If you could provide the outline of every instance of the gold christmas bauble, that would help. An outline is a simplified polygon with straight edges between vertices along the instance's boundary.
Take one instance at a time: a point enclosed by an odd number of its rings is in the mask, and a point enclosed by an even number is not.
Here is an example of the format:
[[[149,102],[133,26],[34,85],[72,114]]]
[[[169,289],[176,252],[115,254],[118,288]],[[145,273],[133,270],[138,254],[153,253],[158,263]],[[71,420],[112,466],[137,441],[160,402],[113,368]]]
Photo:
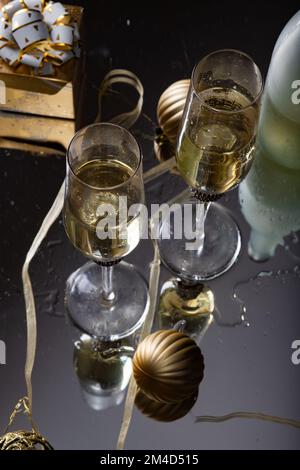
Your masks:
[[[151,399],[162,402],[171,403],[181,401],[195,393],[203,377],[204,365],[203,357],[200,349],[195,342],[195,341],[185,334],[174,330],[160,330],[147,336],[139,345],[135,353],[133,360],[133,371],[135,379],[139,388]]]
[[[19,431],[9,432],[0,437],[0,450],[53,450],[52,446],[48,442],[44,437],[34,431],[30,431],[18,430]]]
[[[152,419],[163,422],[171,422],[179,419],[183,417],[191,410],[195,403],[197,399],[198,391],[193,395],[189,397],[182,401],[175,403],[166,403],[155,401],[150,399],[140,390],[138,390],[135,400],[135,404],[142,414]]]
[[[159,100],[157,107],[157,117],[159,125],[165,135],[173,145],[176,143],[178,133],[185,104],[189,88],[190,82],[189,78],[175,82],[164,91]]]

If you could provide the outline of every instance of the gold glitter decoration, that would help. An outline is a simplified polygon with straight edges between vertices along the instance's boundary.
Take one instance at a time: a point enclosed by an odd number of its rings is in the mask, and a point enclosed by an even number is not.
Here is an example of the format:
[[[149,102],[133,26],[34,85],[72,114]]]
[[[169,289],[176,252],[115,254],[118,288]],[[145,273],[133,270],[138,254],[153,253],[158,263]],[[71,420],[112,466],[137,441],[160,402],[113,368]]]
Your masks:
[[[0,450],[53,450],[52,446],[48,443],[44,437],[34,431],[30,431],[18,430],[19,431],[9,432],[4,435],[5,436],[0,437]]]
[[[0,436],[0,450],[53,450],[52,446],[49,443],[37,430],[32,418],[31,410],[29,401],[28,397],[24,397],[19,400],[14,409],[10,417],[8,425],[3,436]],[[8,431],[16,417],[19,412],[23,412],[26,416],[27,415],[31,423],[32,427],[31,431],[24,430]]]

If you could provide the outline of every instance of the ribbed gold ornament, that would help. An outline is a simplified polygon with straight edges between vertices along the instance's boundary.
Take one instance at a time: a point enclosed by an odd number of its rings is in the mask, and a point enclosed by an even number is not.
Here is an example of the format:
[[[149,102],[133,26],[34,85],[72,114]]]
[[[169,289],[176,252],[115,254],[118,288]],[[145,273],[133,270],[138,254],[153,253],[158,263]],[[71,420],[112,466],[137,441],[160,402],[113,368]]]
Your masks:
[[[155,420],[163,422],[171,422],[179,419],[183,417],[191,410],[195,403],[197,399],[198,391],[193,395],[189,397],[182,401],[174,403],[168,403],[160,402],[153,400],[149,399],[139,388],[135,399],[135,403],[138,409],[146,416]]]
[[[195,341],[183,333],[172,330],[160,330],[147,336],[139,345],[135,353],[133,360],[133,373],[138,386],[150,399],[162,402],[169,403],[179,402],[196,393],[199,385],[203,377],[204,365],[203,357],[200,350]]]
[[[175,82],[164,91],[159,100],[157,107],[157,117],[159,125],[162,130],[164,135],[167,137],[171,144],[175,145],[184,108],[189,88],[190,82],[189,78]]]

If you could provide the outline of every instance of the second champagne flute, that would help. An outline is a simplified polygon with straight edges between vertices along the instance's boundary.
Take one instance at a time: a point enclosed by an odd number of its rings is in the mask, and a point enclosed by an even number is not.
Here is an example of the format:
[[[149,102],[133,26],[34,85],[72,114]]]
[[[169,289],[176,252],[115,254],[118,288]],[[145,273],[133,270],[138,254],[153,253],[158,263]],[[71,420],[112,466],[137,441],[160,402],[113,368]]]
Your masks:
[[[101,123],[91,125],[79,131],[71,141],[67,154],[67,169],[64,214],[64,222],[67,235],[75,247],[91,260],[80,268],[69,277],[67,284],[65,303],[69,315],[74,325],[83,332],[106,341],[117,341],[127,337],[140,327],[146,313],[149,299],[147,285],[141,274],[130,264],[123,262],[122,258],[131,252],[139,243],[142,227],[139,206],[144,203],[144,189],[141,151],[135,139],[125,128],[109,123]]]
[[[255,143],[262,88],[262,78],[258,67],[248,55],[236,50],[219,50],[203,58],[194,69],[178,138],[176,155],[177,167],[181,175],[192,190],[193,197],[183,202],[178,210],[183,216],[184,238],[176,237],[175,221],[180,219],[174,215],[174,223],[166,218],[159,228],[159,246],[162,259],[171,270],[182,279],[192,282],[215,278],[229,269],[237,259],[241,245],[239,229],[228,211],[219,204],[208,205],[236,186],[245,178],[251,166],[255,151]],[[170,233],[172,240],[163,239],[162,233]],[[184,206],[190,206],[188,212]],[[187,249],[187,242],[191,245]]]

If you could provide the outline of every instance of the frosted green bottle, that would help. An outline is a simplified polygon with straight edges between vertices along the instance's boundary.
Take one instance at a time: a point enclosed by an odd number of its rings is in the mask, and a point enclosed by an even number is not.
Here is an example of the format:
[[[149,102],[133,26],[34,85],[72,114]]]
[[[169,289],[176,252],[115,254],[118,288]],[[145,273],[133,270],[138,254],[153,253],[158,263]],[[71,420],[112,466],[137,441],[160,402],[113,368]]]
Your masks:
[[[252,168],[244,182],[240,185],[239,194],[242,211],[251,228],[248,250],[249,255],[255,260],[260,261],[267,259],[274,255],[277,245],[283,244],[285,236],[300,229],[300,10],[287,24],[278,39],[274,49],[267,77],[262,106],[257,139],[257,150]]]

